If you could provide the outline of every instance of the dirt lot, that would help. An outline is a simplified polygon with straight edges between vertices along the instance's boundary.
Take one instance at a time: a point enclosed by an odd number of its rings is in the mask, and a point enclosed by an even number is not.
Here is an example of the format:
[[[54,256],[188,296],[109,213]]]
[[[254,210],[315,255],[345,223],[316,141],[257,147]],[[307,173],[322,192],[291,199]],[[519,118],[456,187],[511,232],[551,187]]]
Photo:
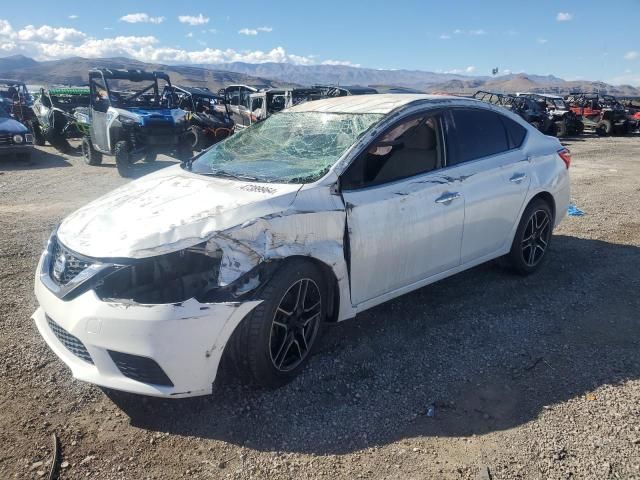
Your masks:
[[[86,167],[78,157],[62,157],[49,148],[40,149],[29,163],[0,159],[0,420],[0,478],[45,478],[53,431],[61,438],[63,468],[60,478],[139,479],[204,478],[271,479],[333,478],[416,479],[640,479],[640,138],[582,138],[566,142],[573,151],[573,200],[587,215],[567,218],[556,232],[547,265],[535,276],[520,279],[494,264],[484,265],[375,308],[351,321],[327,328],[320,350],[301,377],[278,391],[258,391],[235,385],[222,386],[213,397],[166,401],[105,392],[72,379],[67,368],[44,344],[29,317],[36,306],[32,289],[34,270],[40,252],[53,226],[74,209],[127,181],[119,177],[113,165]],[[425,415],[430,404],[435,404],[435,417]]]

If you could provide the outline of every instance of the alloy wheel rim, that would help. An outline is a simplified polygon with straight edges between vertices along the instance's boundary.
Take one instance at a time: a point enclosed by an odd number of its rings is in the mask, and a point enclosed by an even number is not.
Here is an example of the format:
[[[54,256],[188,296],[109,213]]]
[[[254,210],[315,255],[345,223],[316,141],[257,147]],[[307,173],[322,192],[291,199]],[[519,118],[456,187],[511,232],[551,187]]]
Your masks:
[[[287,289],[275,311],[271,327],[269,346],[272,364],[279,372],[290,372],[300,365],[308,355],[315,340],[321,320],[322,302],[319,286],[312,280],[305,278],[297,281]]]
[[[523,259],[527,266],[532,267],[538,264],[542,259],[546,251],[548,245],[551,232],[551,220],[549,214],[544,210],[537,210],[531,216],[527,222],[521,245]]]

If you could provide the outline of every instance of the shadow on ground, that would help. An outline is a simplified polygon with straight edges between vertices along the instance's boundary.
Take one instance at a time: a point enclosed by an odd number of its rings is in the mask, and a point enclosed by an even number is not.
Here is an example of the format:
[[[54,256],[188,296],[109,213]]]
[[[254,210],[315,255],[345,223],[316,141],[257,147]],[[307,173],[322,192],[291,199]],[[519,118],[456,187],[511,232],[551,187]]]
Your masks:
[[[54,150],[48,151],[41,149],[33,149],[29,159],[21,159],[11,155],[0,157],[0,171],[9,171],[52,168],[67,167],[73,166],[61,154]]]
[[[639,333],[640,248],[565,236],[556,236],[546,265],[534,276],[523,278],[507,273],[495,264],[487,264],[399,298],[359,315],[357,319],[327,328],[322,345],[303,374],[287,386],[273,391],[258,391],[235,385],[220,385],[212,397],[178,400],[157,400],[108,391],[108,395],[130,418],[131,425],[155,431],[222,440],[256,449],[326,454],[347,452],[417,436],[466,436],[511,428],[533,420],[548,406],[580,396],[598,387],[640,378]],[[427,407],[435,403],[435,417],[426,416]]]

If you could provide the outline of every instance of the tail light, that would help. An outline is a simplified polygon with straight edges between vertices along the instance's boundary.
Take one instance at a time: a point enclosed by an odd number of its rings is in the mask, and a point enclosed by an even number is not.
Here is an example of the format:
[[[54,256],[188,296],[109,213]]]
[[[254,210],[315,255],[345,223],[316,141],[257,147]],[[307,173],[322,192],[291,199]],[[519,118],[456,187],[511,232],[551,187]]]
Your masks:
[[[565,148],[564,148],[560,150],[559,149],[558,154],[565,164],[567,169],[569,169],[571,162],[571,154],[569,150]]]

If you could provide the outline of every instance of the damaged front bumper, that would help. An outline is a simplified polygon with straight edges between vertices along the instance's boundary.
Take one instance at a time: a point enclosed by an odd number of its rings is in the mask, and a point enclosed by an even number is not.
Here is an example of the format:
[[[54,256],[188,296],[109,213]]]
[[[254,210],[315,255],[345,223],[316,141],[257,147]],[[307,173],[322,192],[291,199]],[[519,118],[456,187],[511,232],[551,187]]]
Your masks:
[[[91,289],[69,300],[62,300],[46,287],[40,276],[44,254],[36,276],[35,293],[40,306],[33,315],[38,330],[49,346],[70,368],[75,378],[109,388],[151,396],[175,398],[209,394],[216,376],[225,345],[240,321],[258,305],[261,301],[202,303],[192,298],[181,303],[148,305],[102,300]]]

